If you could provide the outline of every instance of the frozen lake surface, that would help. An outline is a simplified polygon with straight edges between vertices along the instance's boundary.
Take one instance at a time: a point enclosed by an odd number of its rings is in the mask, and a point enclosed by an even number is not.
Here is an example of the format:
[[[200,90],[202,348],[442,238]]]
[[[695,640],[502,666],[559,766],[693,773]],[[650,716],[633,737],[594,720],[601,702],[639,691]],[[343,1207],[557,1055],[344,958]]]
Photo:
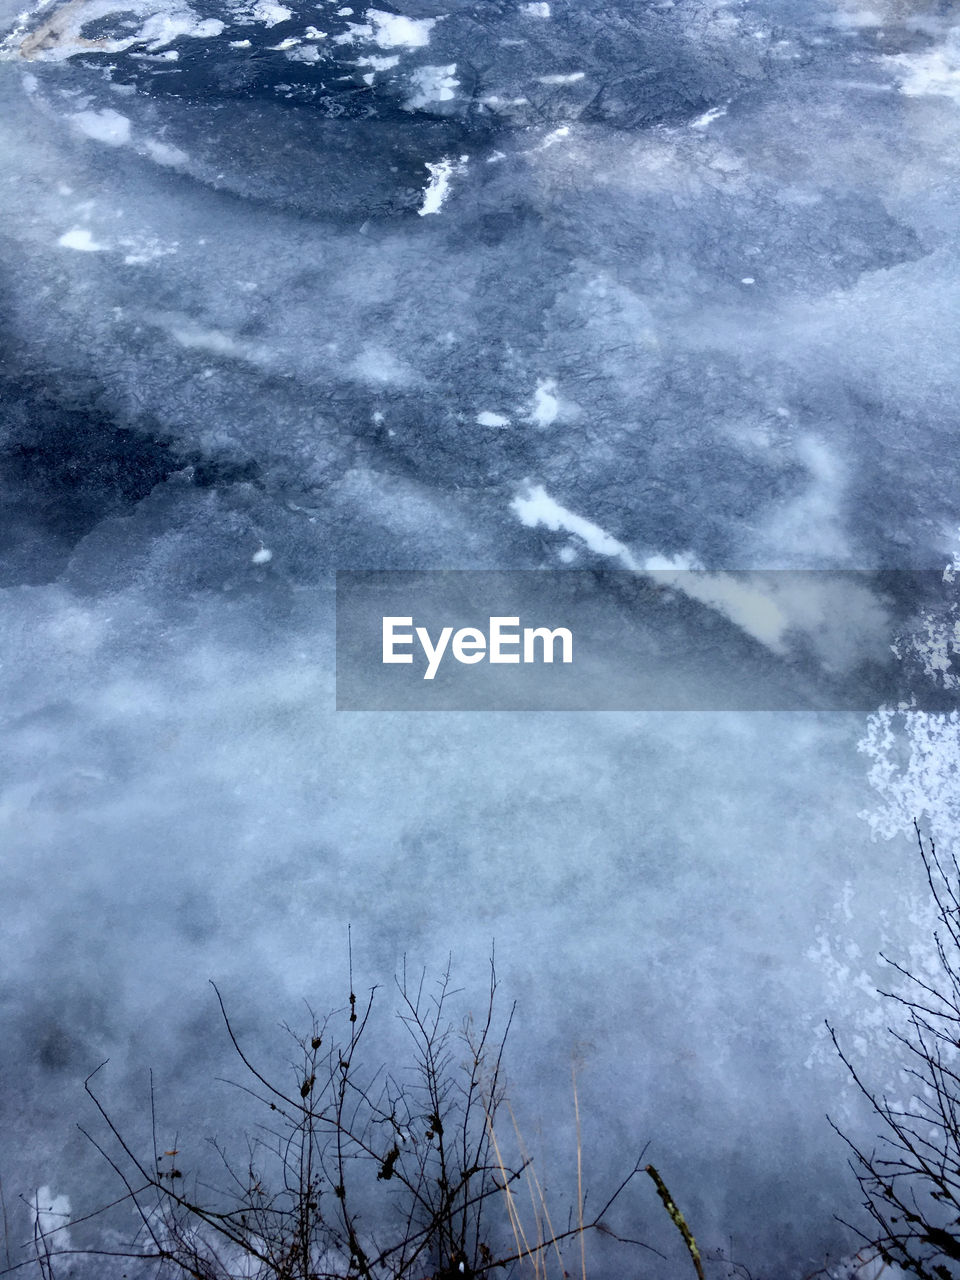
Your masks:
[[[832,1216],[856,1213],[856,1189],[824,1112],[861,1123],[822,1026],[830,1018],[881,1081],[897,1078],[876,993],[880,949],[924,963],[928,917],[910,821],[949,842],[959,815],[957,724],[922,716],[842,712],[335,712],[333,575],[337,569],[942,569],[958,551],[957,404],[960,391],[960,30],[951,4],[842,0],[399,2],[387,10],[291,0],[74,0],[20,13],[6,0],[0,77],[0,830],[3,1183],[9,1197],[50,1186],[79,1212],[113,1185],[73,1125],[86,1114],[82,1077],[109,1056],[105,1087],[123,1115],[137,1114],[152,1064],[169,1112],[205,1135],[230,1129],[232,1099],[208,1085],[229,1060],[207,978],[216,979],[253,1043],[271,1043],[276,1022],[343,1000],[346,924],[352,922],[357,987],[388,981],[404,956],[435,971],[450,953],[461,985],[482,999],[492,939],[506,998],[519,1000],[509,1070],[520,1120],[568,1195],[573,1145],[570,1065],[576,1059],[589,1179],[601,1192],[646,1141],[706,1249],[726,1248],[758,1277],[799,1277],[854,1247]],[[637,1259],[637,1275],[685,1275],[669,1223],[643,1187],[630,1228],[671,1255]],[[939,640],[917,623],[918,644],[934,669]]]

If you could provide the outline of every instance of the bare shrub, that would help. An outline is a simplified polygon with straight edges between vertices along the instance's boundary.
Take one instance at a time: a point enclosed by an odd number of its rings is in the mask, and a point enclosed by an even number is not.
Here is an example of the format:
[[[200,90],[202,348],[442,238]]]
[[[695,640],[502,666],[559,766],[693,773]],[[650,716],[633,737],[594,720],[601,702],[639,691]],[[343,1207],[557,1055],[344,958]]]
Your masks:
[[[956,1280],[960,1275],[960,869],[955,858],[942,859],[931,839],[926,846],[915,821],[919,853],[940,926],[934,933],[935,974],[923,977],[884,955],[884,962],[905,981],[905,993],[879,992],[903,1014],[902,1029],[889,1028],[889,1034],[905,1055],[906,1102],[891,1102],[885,1094],[874,1091],[842,1048],[833,1027],[828,1027],[840,1058],[880,1124],[879,1145],[868,1152],[841,1133],[852,1154],[852,1163],[873,1227],[871,1234],[855,1228],[877,1259],[926,1280]]]
[[[496,970],[491,959],[488,991],[482,1017],[455,1023],[449,1014],[454,995],[449,964],[435,985],[403,974],[396,980],[397,1012],[407,1033],[411,1058],[393,1068],[369,1068],[365,1051],[377,988],[360,1001],[351,987],[346,1005],[320,1019],[310,1010],[305,1033],[283,1026],[294,1053],[285,1079],[261,1068],[240,1041],[219,990],[214,986],[225,1028],[243,1074],[233,1085],[244,1094],[258,1118],[239,1161],[215,1140],[212,1144],[222,1179],[215,1187],[185,1169],[179,1143],[161,1144],[151,1074],[150,1125],[152,1141],[145,1155],[122,1130],[95,1086],[100,1067],[84,1083],[102,1124],[102,1133],[82,1130],[121,1181],[124,1200],[135,1208],[137,1226],[116,1247],[84,1250],[56,1247],[57,1230],[36,1226],[33,1264],[50,1280],[56,1265],[79,1253],[137,1261],[200,1280],[474,1280],[496,1270],[532,1270],[534,1277],[567,1276],[563,1249],[576,1246],[578,1271],[587,1274],[583,1238],[592,1231],[643,1248],[642,1242],[619,1235],[606,1218],[643,1166],[641,1156],[599,1210],[586,1215],[578,1135],[578,1204],[555,1230],[539,1181],[518,1137],[505,1143],[497,1125],[505,1104],[503,1056],[514,1008],[498,1023]]]

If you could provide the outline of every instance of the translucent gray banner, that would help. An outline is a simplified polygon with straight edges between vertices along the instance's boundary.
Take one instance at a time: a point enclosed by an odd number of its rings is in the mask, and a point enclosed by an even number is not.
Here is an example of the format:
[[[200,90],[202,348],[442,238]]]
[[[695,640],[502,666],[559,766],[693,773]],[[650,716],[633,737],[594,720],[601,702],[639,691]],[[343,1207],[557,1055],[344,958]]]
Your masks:
[[[706,571],[667,568],[647,571],[342,571],[337,574],[337,709],[346,711],[517,710],[645,710],[649,711],[804,710],[872,711],[882,703],[910,703],[930,711],[952,711],[960,704],[960,667],[953,659],[959,627],[953,575],[940,570]]]

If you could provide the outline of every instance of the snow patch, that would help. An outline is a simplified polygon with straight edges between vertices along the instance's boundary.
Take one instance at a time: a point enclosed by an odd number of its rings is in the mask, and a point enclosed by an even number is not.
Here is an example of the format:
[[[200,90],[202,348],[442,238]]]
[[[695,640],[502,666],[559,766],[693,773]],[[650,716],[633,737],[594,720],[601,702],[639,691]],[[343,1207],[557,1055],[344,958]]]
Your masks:
[[[690,123],[690,128],[699,130],[706,129],[713,121],[726,115],[727,111],[727,106],[713,107],[707,111]]]
[[[75,113],[66,117],[74,128],[85,136],[111,146],[120,146],[128,144],[130,140],[131,124],[128,118],[111,109],[107,108],[99,111],[84,111]]]
[[[505,98],[495,95],[487,95],[480,99],[481,104],[496,110],[500,108],[518,107],[529,104],[529,99],[525,97]],[[495,153],[496,158],[504,158],[504,152]]]
[[[567,125],[563,125],[551,132],[535,150],[540,151],[546,150],[569,137],[572,129]]]
[[[262,23],[268,29],[289,20],[294,16],[293,11],[281,4],[275,3],[271,0],[257,0],[251,11],[251,16],[257,21]]]
[[[410,78],[415,90],[407,99],[404,105],[407,110],[419,110],[439,102],[454,100],[459,83],[455,77],[456,63],[444,66],[424,66],[415,70]]]
[[[175,146],[150,138],[143,140],[143,147],[146,152],[156,163],[166,166],[173,167],[185,165],[189,159],[187,154]]]
[[[400,60],[399,55],[370,55],[356,59],[355,65],[363,67],[370,67],[373,73],[392,69],[398,65]]]
[[[37,1190],[32,1207],[36,1215],[37,1226],[41,1235],[45,1236],[55,1231],[56,1235],[53,1251],[70,1249],[72,1245],[69,1231],[65,1229],[71,1217],[71,1205],[68,1195],[56,1195],[50,1187],[45,1185]]]
[[[557,387],[554,379],[540,379],[537,384],[533,399],[533,405],[525,420],[531,422],[540,427],[546,427],[550,425],[556,420],[559,408],[559,403],[556,393]]]
[[[906,53],[888,57],[882,60],[899,70],[899,91],[906,96],[940,96],[949,98],[960,106],[960,33],[955,28],[946,42],[937,48],[915,53]]]
[[[542,75],[537,77],[539,83],[550,86],[557,85],[566,85],[576,83],[584,79],[586,73],[582,71],[562,74],[550,74]]]
[[[618,559],[625,569],[639,570],[642,566],[633,556],[628,547],[596,524],[564,507],[551,497],[541,485],[529,486],[526,496],[518,496],[511,502],[511,508],[524,526],[532,528],[543,525],[553,532],[564,531],[575,535],[584,541],[589,549],[602,556]]]
[[[224,21],[212,18],[199,20],[191,10],[179,10],[169,14],[155,14],[145,22],[137,40],[148,42],[148,48],[152,51],[162,48],[176,39],[184,37],[207,39],[219,36],[225,29]]]
[[[108,247],[95,241],[87,228],[73,228],[62,234],[57,243],[62,247],[83,252],[96,252],[105,251]]]
[[[166,312],[152,315],[151,320],[168,333],[173,340],[186,349],[207,352],[214,355],[238,359],[251,364],[260,365],[268,363],[270,355],[264,347],[238,339],[229,333],[202,325],[192,318],[178,313]]]
[[[468,156],[462,155],[456,165],[452,160],[445,158],[434,164],[427,161],[426,166],[431,176],[427,185],[424,189],[422,202],[418,212],[420,216],[439,213],[449,193],[451,178],[463,172],[468,160]]]
[[[516,496],[510,507],[526,527],[544,526],[554,532],[565,532],[579,539],[595,554],[618,561],[622,569],[654,576],[658,585],[673,589],[726,617],[731,623],[775,653],[784,653],[787,632],[793,628],[805,629],[826,657],[833,657],[837,649],[830,622],[839,616],[849,623],[850,613],[826,590],[812,590],[804,581],[794,588],[789,581],[771,587],[770,576],[707,571],[691,556],[668,557],[654,554],[640,560],[629,547],[597,524],[559,504],[541,485],[530,485],[525,495]],[[878,623],[884,621],[881,609],[867,590],[857,619],[866,637],[876,633]],[[567,548],[561,556],[565,563],[572,559]],[[849,586],[840,584],[848,604]]]
[[[382,48],[419,48],[427,46],[430,41],[430,33],[436,22],[434,18],[417,19],[376,10],[368,10],[366,16],[373,28],[373,39]]]

